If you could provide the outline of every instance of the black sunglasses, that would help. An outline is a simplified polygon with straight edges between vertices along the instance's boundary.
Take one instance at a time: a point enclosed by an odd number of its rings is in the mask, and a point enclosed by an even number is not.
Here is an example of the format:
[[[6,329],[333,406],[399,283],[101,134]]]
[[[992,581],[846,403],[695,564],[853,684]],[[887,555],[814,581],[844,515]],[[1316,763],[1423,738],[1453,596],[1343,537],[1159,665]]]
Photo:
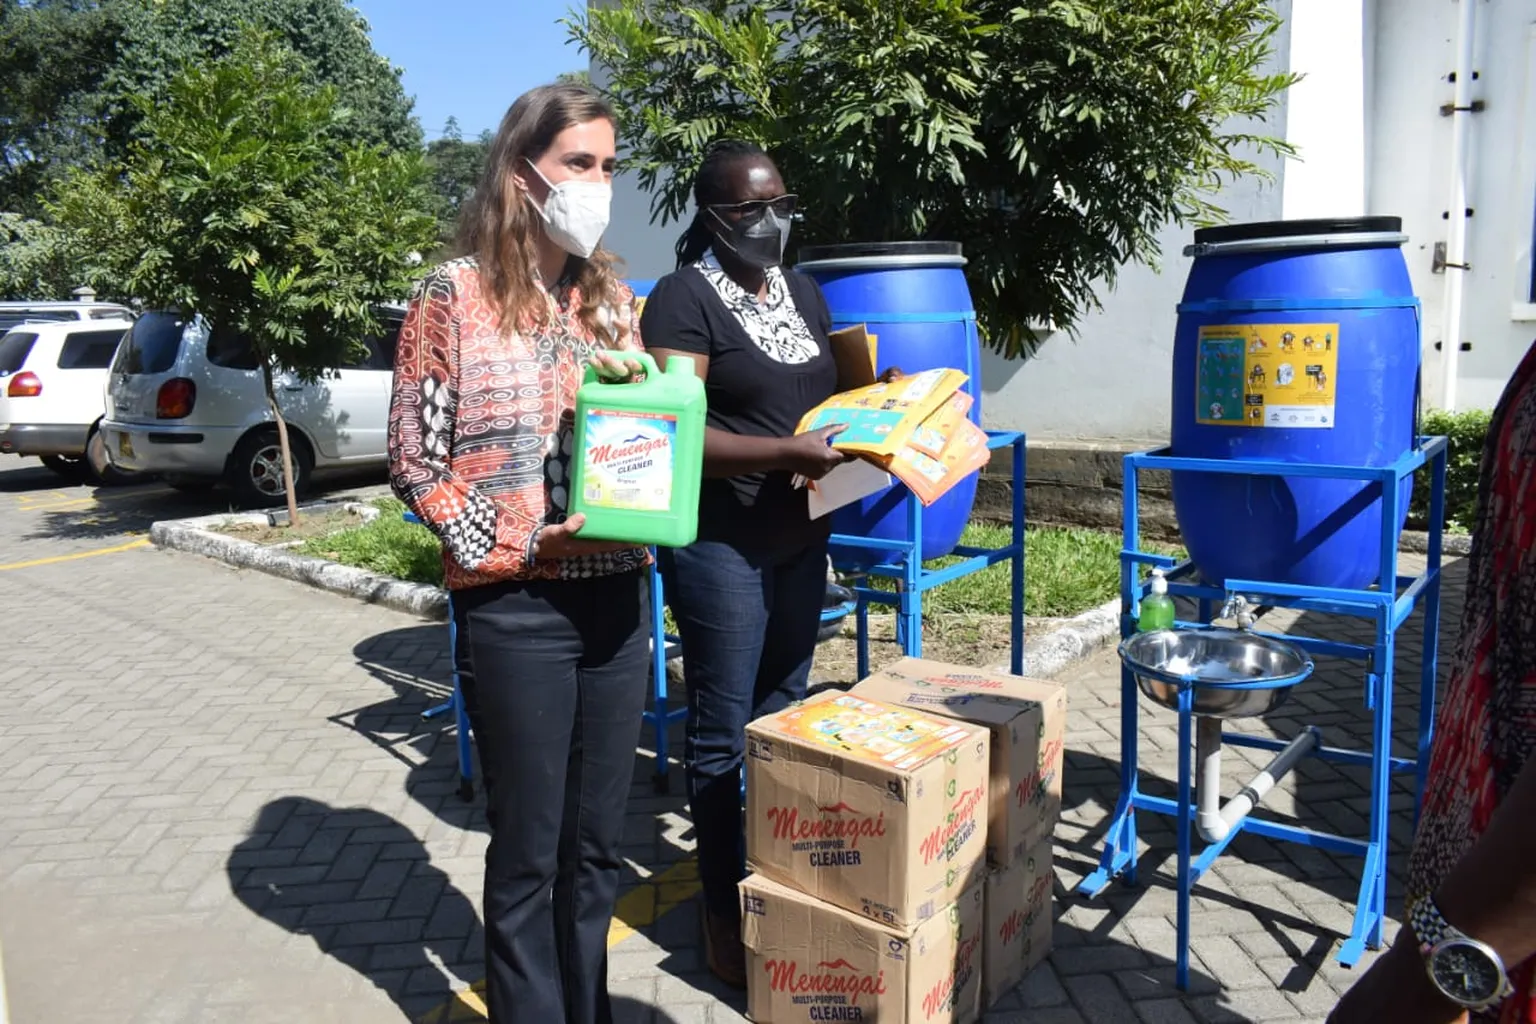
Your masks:
[[[799,196],[795,194],[788,194],[769,200],[752,200],[735,204],[712,204],[708,208],[718,216],[734,215],[738,223],[749,224],[757,223],[771,208],[778,216],[788,219],[795,214]]]

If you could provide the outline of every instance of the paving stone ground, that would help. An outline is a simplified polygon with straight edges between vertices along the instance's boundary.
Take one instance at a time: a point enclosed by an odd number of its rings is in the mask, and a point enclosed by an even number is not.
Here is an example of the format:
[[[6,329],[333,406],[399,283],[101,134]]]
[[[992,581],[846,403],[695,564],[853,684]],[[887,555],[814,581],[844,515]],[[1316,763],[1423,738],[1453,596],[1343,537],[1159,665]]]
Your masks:
[[[162,1022],[359,1022],[477,1020],[477,997],[463,992],[482,975],[478,911],[485,832],[480,806],[457,799],[452,731],[419,713],[448,692],[443,627],[198,558],[133,545],[152,520],[219,510],[218,497],[179,496],[155,485],[101,491],[63,484],[34,463],[0,455],[0,938],[14,1024]],[[1349,923],[1359,864],[1308,849],[1241,837],[1197,892],[1192,992],[1173,989],[1172,830],[1144,814],[1141,886],[1085,901],[1071,889],[1094,866],[1118,782],[1119,668],[1107,650],[1063,674],[1071,700],[1063,822],[1057,830],[1056,952],[986,1018],[991,1022],[1188,1022],[1321,1020],[1352,976],[1331,959]],[[626,842],[627,886],[610,940],[612,985],[621,1021],[673,1024],[741,1021],[742,1002],[703,974],[692,902],[691,831],[674,766],[672,795],[654,793],[649,736],[638,755]],[[1360,669],[1326,663],[1285,707],[1247,728],[1289,736],[1305,722],[1323,726],[1327,743],[1360,746],[1366,728]],[[1263,814],[1363,836],[1367,794],[1361,772],[1308,762],[1269,797]],[[1148,791],[1171,791],[1175,719],[1142,705],[1141,747]],[[1411,749],[1418,697],[1418,617],[1401,633],[1396,728],[1400,753]],[[1405,777],[1394,794],[1391,909],[1397,913],[1412,791]],[[1454,635],[1460,607],[1461,566],[1449,567],[1444,636]],[[1229,792],[1264,755],[1235,750],[1228,760]],[[1345,638],[1337,621],[1308,618],[1297,630]]]

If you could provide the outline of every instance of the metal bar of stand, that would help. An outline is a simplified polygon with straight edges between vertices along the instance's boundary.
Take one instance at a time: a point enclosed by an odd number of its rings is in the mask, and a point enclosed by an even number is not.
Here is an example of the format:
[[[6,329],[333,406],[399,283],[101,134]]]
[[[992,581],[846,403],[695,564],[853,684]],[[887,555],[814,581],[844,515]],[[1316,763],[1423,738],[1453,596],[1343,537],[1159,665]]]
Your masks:
[[[1192,885],[1187,884],[1190,877],[1193,815],[1191,787],[1191,731],[1193,715],[1193,688],[1187,685],[1180,688],[1178,703],[1178,806],[1176,832],[1178,877],[1181,881],[1176,896],[1176,986],[1181,991],[1187,991],[1189,980],[1190,905]]]
[[[1242,831],[1264,838],[1296,844],[1342,855],[1365,856],[1369,849],[1368,842],[1340,836],[1268,819],[1249,816],[1242,821]],[[1131,803],[1131,809],[1149,812],[1177,819],[1177,800],[1137,793]],[[1095,895],[1085,884],[1079,887],[1087,895]]]
[[[1434,438],[1437,443],[1431,465],[1431,488],[1429,510],[1428,572],[1430,581],[1424,592],[1423,652],[1421,667],[1417,757],[1418,768],[1415,785],[1414,826],[1416,830],[1429,768],[1435,720],[1437,675],[1441,611],[1440,600],[1441,594],[1446,475],[1448,471],[1448,438]]]
[[[1368,766],[1372,764],[1371,752],[1324,746],[1319,745],[1310,755],[1332,763]],[[1273,738],[1240,733],[1223,732],[1222,737],[1223,745],[1246,747],[1258,749],[1279,750],[1286,746],[1286,741]],[[1389,761],[1390,770],[1398,772],[1413,771],[1418,768],[1418,760],[1414,758],[1391,757]]]

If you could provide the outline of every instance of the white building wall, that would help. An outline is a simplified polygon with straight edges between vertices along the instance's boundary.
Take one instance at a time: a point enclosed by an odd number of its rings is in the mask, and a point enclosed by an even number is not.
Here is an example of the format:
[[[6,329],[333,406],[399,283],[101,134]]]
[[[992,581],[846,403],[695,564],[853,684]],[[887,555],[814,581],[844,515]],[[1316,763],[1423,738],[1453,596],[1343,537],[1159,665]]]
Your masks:
[[[1451,102],[1459,3],[1477,3],[1473,97],[1487,104],[1483,112],[1472,115],[1468,148],[1467,206],[1475,212],[1467,221],[1467,249],[1461,336],[1472,348],[1459,354],[1457,408],[1491,408],[1536,334],[1536,305],[1531,302],[1531,245],[1536,216],[1536,0],[1374,0],[1374,79],[1368,131],[1372,159],[1368,179],[1369,212],[1402,216],[1411,241],[1405,252],[1416,291],[1424,304],[1425,399],[1440,405],[1443,350],[1436,347],[1445,335],[1445,273],[1433,272],[1435,243],[1447,240],[1451,165],[1451,118],[1440,115],[1440,107]]]
[[[1286,219],[1361,216],[1366,211],[1366,93],[1365,0],[1294,0],[1289,22],[1290,66],[1305,76],[1288,91],[1286,138],[1298,151],[1298,158],[1287,162],[1284,178],[1282,212]]]

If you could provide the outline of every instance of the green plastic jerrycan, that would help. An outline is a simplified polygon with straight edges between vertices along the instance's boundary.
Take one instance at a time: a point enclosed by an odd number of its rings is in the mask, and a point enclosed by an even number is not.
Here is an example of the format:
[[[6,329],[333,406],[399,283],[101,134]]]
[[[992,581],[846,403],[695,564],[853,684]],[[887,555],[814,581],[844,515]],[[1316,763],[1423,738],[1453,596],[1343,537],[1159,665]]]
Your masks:
[[[570,512],[586,516],[578,538],[675,547],[690,545],[696,538],[705,431],[706,400],[704,386],[689,357],[669,357],[664,374],[649,354],[635,352],[611,352],[613,358],[637,360],[647,372],[643,382],[604,383],[595,368],[588,366],[576,400]]]

